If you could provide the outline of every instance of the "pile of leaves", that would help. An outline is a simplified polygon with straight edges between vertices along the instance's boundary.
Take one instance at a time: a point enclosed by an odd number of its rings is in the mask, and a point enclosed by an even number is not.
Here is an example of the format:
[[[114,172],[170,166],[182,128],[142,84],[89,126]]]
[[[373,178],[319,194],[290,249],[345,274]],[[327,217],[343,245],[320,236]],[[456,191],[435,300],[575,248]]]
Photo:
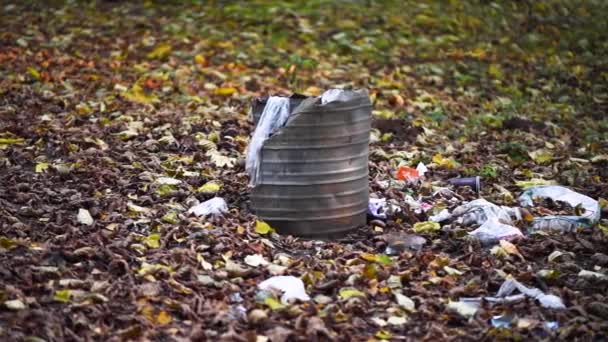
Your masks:
[[[457,189],[457,204],[432,194],[451,177],[482,175],[484,182],[480,195],[496,204],[514,206],[523,185],[557,182],[596,199],[607,197],[608,86],[607,4],[603,1],[494,2],[490,1],[260,1],[239,2],[18,1],[1,3],[0,64],[0,263],[0,333],[1,339],[30,341],[132,339],[170,340],[189,339],[256,341],[318,340],[489,339],[605,339],[608,329],[606,220],[594,227],[567,234],[539,233],[491,249],[468,237],[466,227],[423,227],[429,215],[479,196],[470,189]],[[402,212],[385,222],[377,220],[339,241],[309,241],[278,235],[250,211],[243,158],[253,126],[248,119],[250,100],[256,96],[297,92],[316,96],[329,87],[367,87],[374,104],[369,187],[374,196],[403,201],[406,195],[421,196],[432,209],[424,215],[404,203]],[[483,304],[474,314],[451,304],[464,297],[493,296],[508,276],[562,298],[567,310],[545,309],[532,299],[510,304]],[[302,279],[311,301],[284,304],[275,296],[261,298],[257,284],[274,275],[292,275]],[[430,168],[424,183],[409,188],[389,186],[399,165],[415,166],[421,161]],[[230,211],[222,217],[198,218],[187,214],[188,207],[217,196],[225,198]],[[419,250],[405,248],[397,256],[384,254],[391,235],[417,233],[427,241]],[[509,326],[495,326],[493,316],[515,316]]]

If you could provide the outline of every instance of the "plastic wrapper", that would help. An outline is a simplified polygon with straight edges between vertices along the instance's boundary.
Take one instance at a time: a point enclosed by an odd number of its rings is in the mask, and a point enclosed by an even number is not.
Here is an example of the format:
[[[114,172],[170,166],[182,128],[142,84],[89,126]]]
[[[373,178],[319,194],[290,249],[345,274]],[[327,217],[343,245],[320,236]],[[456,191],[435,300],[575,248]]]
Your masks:
[[[254,186],[259,183],[260,173],[260,155],[264,142],[275,132],[286,123],[290,113],[290,102],[289,98],[283,97],[271,96],[268,99],[250,142],[247,153],[246,164],[246,169],[250,177],[250,185]]]
[[[586,228],[591,226],[599,221],[601,213],[599,202],[587,196],[581,194],[562,186],[550,185],[546,186],[535,186],[526,189],[519,198],[520,205],[530,207],[534,205],[533,198],[548,198],[554,201],[560,201],[565,202],[574,207],[580,206],[586,210],[581,216],[569,215],[552,216],[536,217],[532,223],[532,228],[536,230],[572,231],[579,227]]]
[[[220,197],[215,197],[211,199],[195,206],[189,209],[188,214],[193,213],[197,216],[206,216],[210,215],[214,216],[221,215],[226,212],[228,212],[228,208],[226,203],[224,199]]]

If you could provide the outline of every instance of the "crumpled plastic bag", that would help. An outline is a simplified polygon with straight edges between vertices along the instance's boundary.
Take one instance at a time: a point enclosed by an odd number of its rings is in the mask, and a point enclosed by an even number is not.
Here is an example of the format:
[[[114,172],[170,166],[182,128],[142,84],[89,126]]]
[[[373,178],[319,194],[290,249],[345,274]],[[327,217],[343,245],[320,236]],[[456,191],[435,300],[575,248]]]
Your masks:
[[[288,97],[270,96],[268,100],[254,132],[247,150],[246,165],[246,170],[249,174],[250,178],[250,185],[254,186],[258,184],[261,177],[260,170],[261,152],[264,142],[274,133],[280,128],[284,126],[290,114],[290,101]]]
[[[520,220],[521,218],[521,214],[518,208],[512,208],[504,206],[498,206],[482,198],[481,198],[462,205],[454,209],[452,213],[452,218],[458,218],[458,221],[464,225],[482,224],[491,219],[495,219],[498,221],[505,223],[511,223],[513,219]]]
[[[220,197],[215,197],[202,203],[192,207],[188,210],[188,214],[194,213],[197,216],[205,216],[209,215],[216,216],[221,215],[224,213],[228,212],[228,208],[226,203],[224,199]]]
[[[601,213],[601,209],[598,201],[562,186],[549,185],[547,186],[537,186],[526,188],[519,198],[520,204],[525,207],[533,206],[533,198],[549,198],[555,201],[560,201],[568,203],[573,207],[580,205],[585,209],[585,213],[580,216],[571,215],[551,216],[538,217],[533,220],[532,224],[532,228],[538,230],[547,230],[572,231],[579,227],[590,227],[600,220]]]
[[[392,203],[387,202],[385,198],[370,198],[368,205],[368,215],[369,215],[375,218],[382,219],[387,219],[388,216],[399,212],[402,210],[398,206]]]
[[[538,300],[542,307],[556,309],[565,309],[566,307],[560,297],[553,295],[543,293],[539,288],[529,288],[514,279],[510,277],[504,281],[496,295],[496,297],[486,297],[485,299],[489,301],[495,301],[500,298],[505,298],[511,295],[516,289],[524,295]]]
[[[450,219],[455,219],[460,223],[466,226],[477,224],[482,225],[478,228],[468,234],[475,237],[485,244],[495,242],[503,239],[507,240],[519,236],[523,236],[521,230],[511,225],[514,219],[521,220],[521,213],[519,209],[496,205],[484,199],[478,199],[455,208],[451,214],[447,213],[445,210],[436,215],[432,216],[430,220],[436,222],[441,222]]]
[[[296,299],[304,301],[311,300],[305,290],[304,284],[301,279],[293,276],[274,276],[259,284],[258,288],[262,290],[267,291],[275,290],[283,292],[283,295],[281,297],[281,303],[288,304],[292,300]]]
[[[512,239],[519,236],[523,236],[523,234],[519,228],[503,223],[493,218],[488,220],[482,225],[480,227],[469,233],[469,235],[474,237],[478,239],[482,244],[492,243],[501,240],[507,240]]]

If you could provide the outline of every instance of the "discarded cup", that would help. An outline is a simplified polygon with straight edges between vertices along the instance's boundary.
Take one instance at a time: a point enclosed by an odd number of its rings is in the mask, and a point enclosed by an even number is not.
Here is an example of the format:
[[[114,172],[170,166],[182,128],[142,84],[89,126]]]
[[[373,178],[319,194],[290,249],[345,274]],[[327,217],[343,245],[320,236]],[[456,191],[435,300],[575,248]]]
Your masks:
[[[453,178],[448,180],[448,184],[449,183],[454,186],[458,187],[467,186],[471,187],[474,191],[479,192],[481,191],[481,177],[479,176],[474,176],[476,177],[457,178]]]

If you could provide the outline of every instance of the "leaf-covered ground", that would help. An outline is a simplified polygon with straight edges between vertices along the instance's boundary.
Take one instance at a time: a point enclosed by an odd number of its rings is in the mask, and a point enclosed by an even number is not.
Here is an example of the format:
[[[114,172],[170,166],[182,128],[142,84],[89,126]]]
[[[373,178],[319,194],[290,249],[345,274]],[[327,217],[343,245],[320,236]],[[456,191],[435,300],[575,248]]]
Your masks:
[[[608,135],[608,4],[604,1],[319,1],[260,1],[210,1],[205,4],[113,1],[3,1],[0,13],[0,335],[3,340],[230,340],[251,341],[324,340],[433,340],[556,339],[605,340],[608,329],[607,276],[579,276],[581,269],[606,274],[608,263],[606,222],[572,234],[532,234],[500,249],[483,246],[465,235],[473,228],[446,224],[439,231],[420,234],[428,240],[420,251],[407,251],[390,258],[382,254],[394,233],[412,233],[413,225],[442,209],[476,198],[475,192],[460,188],[452,200],[432,193],[450,177],[480,175],[485,183],[481,195],[497,204],[514,206],[521,189],[516,182],[541,179],[557,182],[596,199],[607,197]],[[402,202],[404,213],[385,222],[374,222],[340,241],[306,241],[256,230],[256,217],[250,212],[243,158],[252,128],[247,116],[253,96],[298,92],[314,95],[334,86],[366,87],[375,105],[370,164],[370,188],[373,195]],[[561,297],[567,310],[545,309],[532,299],[512,304],[483,304],[471,318],[447,307],[460,298],[494,295],[507,276]],[[261,300],[256,285],[276,273],[301,277],[312,300],[285,306],[273,298]],[[431,168],[423,185],[404,188],[386,188],[399,165],[416,166],[421,161]],[[200,219],[186,214],[188,207],[218,195],[225,198],[231,211],[222,218]],[[406,193],[421,198],[433,208],[419,215],[403,201]],[[514,316],[508,328],[493,327],[491,318],[500,315]],[[270,265],[249,266],[264,261]]]

